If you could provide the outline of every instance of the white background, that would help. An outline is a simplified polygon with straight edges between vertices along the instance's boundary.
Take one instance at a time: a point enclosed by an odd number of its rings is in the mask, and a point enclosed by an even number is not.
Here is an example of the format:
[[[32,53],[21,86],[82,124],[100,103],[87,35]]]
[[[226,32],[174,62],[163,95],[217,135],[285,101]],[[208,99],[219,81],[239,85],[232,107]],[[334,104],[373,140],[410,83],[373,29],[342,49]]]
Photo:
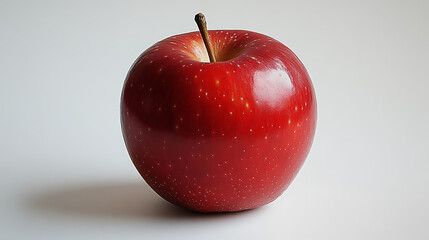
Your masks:
[[[429,140],[428,60],[429,52],[429,1],[223,1],[89,1],[4,1],[0,1],[0,169],[0,239],[313,239],[429,239],[429,209]],[[301,58],[312,78],[318,99],[318,124],[315,140],[309,157],[292,185],[277,201],[259,209],[233,214],[193,214],[171,206],[150,190],[138,174],[128,157],[121,134],[119,118],[119,100],[123,81],[129,68],[138,55],[155,42],[171,35],[198,30],[192,18],[200,11],[206,14],[209,29],[245,29],[268,34],[288,46]]]

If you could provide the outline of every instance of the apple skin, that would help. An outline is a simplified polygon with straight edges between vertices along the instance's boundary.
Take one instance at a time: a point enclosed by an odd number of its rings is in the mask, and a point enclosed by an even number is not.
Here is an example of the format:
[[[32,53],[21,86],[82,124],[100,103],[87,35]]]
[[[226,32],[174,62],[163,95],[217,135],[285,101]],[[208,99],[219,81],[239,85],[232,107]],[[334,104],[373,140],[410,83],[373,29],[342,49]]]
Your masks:
[[[273,201],[283,193],[299,171],[310,149],[315,132],[316,120],[316,98],[310,78],[304,66],[291,50],[273,38],[254,32],[239,30],[214,30],[209,32],[218,62],[209,63],[206,50],[199,31],[170,37],[157,43],[145,51],[132,66],[125,80],[121,100],[121,122],[124,139],[130,156],[137,170],[154,191],[169,202],[188,209],[203,212],[231,212],[257,208]]]

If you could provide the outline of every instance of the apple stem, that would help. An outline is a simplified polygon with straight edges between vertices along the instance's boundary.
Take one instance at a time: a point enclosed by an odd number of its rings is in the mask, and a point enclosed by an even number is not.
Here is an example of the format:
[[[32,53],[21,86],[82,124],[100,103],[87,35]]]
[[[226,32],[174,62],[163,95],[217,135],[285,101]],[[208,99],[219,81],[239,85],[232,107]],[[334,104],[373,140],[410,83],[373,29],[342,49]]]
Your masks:
[[[201,34],[206,48],[210,59],[211,64],[212,63],[216,62],[216,61],[213,48],[210,41],[207,29],[207,25],[206,23],[205,16],[201,13],[199,13],[195,15],[195,20],[198,26],[199,30]]]

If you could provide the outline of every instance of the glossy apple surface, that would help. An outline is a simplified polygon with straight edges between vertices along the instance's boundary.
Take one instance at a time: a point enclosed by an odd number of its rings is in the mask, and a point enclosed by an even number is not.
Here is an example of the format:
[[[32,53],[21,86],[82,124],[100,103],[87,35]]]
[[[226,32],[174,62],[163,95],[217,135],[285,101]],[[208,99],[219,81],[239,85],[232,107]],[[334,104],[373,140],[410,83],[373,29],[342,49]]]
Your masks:
[[[267,36],[249,31],[221,30],[209,32],[218,62],[210,63],[200,33],[196,32],[174,36],[158,42],[143,53],[132,66],[124,83],[121,101],[121,120],[124,139],[130,156],[138,171],[149,185],[162,197],[172,203],[195,211],[210,212],[237,211],[256,208],[277,199],[290,184],[302,165],[310,149],[315,131],[316,119],[316,100],[311,80],[304,66],[291,50],[279,42]]]

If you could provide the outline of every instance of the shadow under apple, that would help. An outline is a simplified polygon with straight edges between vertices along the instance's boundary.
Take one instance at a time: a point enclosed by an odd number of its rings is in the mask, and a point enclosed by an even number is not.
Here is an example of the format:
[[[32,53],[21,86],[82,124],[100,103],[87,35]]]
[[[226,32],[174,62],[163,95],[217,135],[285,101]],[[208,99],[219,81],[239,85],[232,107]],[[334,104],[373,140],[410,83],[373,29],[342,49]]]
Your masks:
[[[83,184],[75,186],[68,186],[55,189],[32,196],[29,201],[29,205],[32,210],[74,216],[89,218],[95,218],[127,220],[149,220],[153,221],[162,220],[186,220],[216,219],[222,217],[230,217],[245,214],[255,210],[232,213],[202,213],[190,211],[176,206],[162,199],[146,184],[142,182],[134,183],[101,183]]]

